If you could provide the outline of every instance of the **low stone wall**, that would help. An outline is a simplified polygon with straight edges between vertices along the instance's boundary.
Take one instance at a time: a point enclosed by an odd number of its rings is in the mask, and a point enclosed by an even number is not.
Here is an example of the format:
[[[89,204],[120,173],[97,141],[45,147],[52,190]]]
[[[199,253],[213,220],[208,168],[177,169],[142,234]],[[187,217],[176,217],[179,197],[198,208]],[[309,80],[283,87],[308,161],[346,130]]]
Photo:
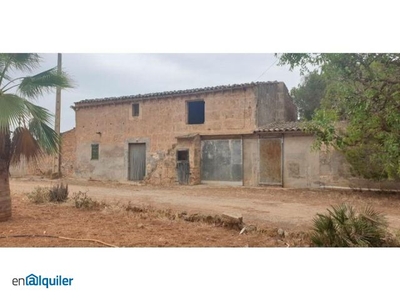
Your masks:
[[[156,185],[165,185],[178,184],[177,172],[176,168],[177,160],[177,150],[189,150],[189,160],[190,168],[189,185],[199,184],[201,182],[200,175],[200,161],[201,157],[200,150],[200,142],[201,140],[199,135],[194,135],[189,137],[183,137],[177,138],[178,142],[171,147],[166,153],[160,152],[151,155],[151,159],[148,163],[147,170],[150,170],[147,175],[145,181],[146,183]]]

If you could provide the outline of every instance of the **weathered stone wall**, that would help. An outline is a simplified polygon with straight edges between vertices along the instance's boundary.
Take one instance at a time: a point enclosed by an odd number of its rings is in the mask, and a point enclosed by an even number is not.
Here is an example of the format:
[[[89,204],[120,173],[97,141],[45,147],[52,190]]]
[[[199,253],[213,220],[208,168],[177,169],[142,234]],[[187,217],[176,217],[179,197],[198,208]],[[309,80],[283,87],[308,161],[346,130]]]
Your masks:
[[[159,99],[155,98],[126,101],[106,101],[102,104],[98,102],[85,107],[76,106],[77,148],[77,158],[75,174],[79,177],[120,180],[128,180],[129,143],[146,142],[146,181],[155,184],[176,182],[176,150],[185,146],[190,150],[190,166],[191,172],[190,183],[200,183],[200,165],[201,153],[199,136],[198,142],[181,139],[178,144],[177,136],[196,134],[200,136],[218,135],[222,136],[244,134],[250,134],[261,124],[277,121],[290,121],[295,119],[295,107],[284,84],[276,82],[269,82],[236,89],[230,89],[215,91],[202,91],[197,94],[163,96]],[[187,124],[187,101],[204,100],[205,104],[205,124]],[[99,160],[90,160],[91,144],[99,144]],[[139,116],[132,116],[132,103],[139,103]]]
[[[243,139],[243,185],[248,186],[256,186],[259,184],[260,168],[259,142],[257,134],[253,136],[248,136]]]
[[[298,117],[298,111],[297,107],[294,103],[292,97],[291,97],[287,88],[285,84],[281,82],[280,84],[279,82],[280,89],[279,96],[284,105],[284,121],[297,121]]]
[[[284,83],[280,82],[273,83],[267,82],[269,83],[263,83],[258,85],[255,90],[256,91],[257,105],[257,114],[256,118],[258,127],[262,127],[271,123],[278,122],[297,121],[297,109],[290,96],[286,87]]]
[[[295,188],[303,188],[308,187],[310,188],[319,187],[319,153],[311,151],[311,146],[314,140],[314,137],[300,134],[285,134],[283,142],[283,162],[284,166],[283,171],[283,183],[284,187]]]
[[[168,185],[177,183],[177,178],[175,169],[176,159],[176,144],[174,144],[172,148],[169,149],[166,153],[162,152],[157,156],[152,154],[154,161],[154,166],[148,166],[148,173],[146,177],[146,183],[154,185],[161,185],[165,184]]]
[[[192,134],[207,135],[226,135],[250,133],[256,129],[255,114],[256,102],[255,98],[254,87],[243,88],[243,89],[207,92],[201,94],[182,96],[172,96],[168,98],[142,100],[138,102],[140,106],[140,112],[138,117],[132,117],[132,102],[99,105],[83,108],[76,107],[76,115],[77,157],[75,174],[80,177],[105,179],[128,180],[128,144],[134,142],[146,141],[146,168],[147,180],[153,183],[164,181],[171,182],[174,174],[176,175],[175,164],[176,163],[174,146],[177,142],[177,136]],[[205,101],[205,124],[187,124],[187,101],[200,100]],[[193,183],[198,182],[200,177],[200,152],[193,144],[190,155],[192,176],[189,182]],[[91,160],[91,147],[93,143],[99,144],[99,160]],[[162,168],[158,161],[166,159],[165,163]]]
[[[76,157],[76,141],[75,128],[73,129],[68,131],[61,134],[62,141],[61,152],[62,153],[61,158],[62,162],[61,163],[61,170],[62,176],[72,176],[74,173],[74,168]]]
[[[312,151],[311,147],[315,139],[313,136],[296,134],[291,135],[285,134],[284,139],[284,187],[302,188],[307,187],[316,188],[320,187],[333,188],[349,188],[356,189],[360,188],[367,189],[375,189],[400,190],[400,182],[392,181],[380,181],[382,182],[368,180],[356,177],[351,174],[351,168],[349,164],[341,153],[332,148],[328,150],[325,146],[319,151]]]
[[[182,138],[178,138],[176,144],[173,144],[172,148],[167,151],[166,155],[162,154],[158,157],[154,157],[154,154],[151,155],[154,163],[148,166],[148,170],[150,170],[146,179],[146,183],[157,185],[162,185],[178,184],[176,165],[176,152],[180,150],[188,150],[189,154],[190,173],[189,178],[189,185],[200,184],[201,181],[200,176],[200,144],[201,140],[199,135],[194,135],[196,136]]]
[[[319,152],[319,165],[320,163],[319,171],[321,186],[328,186],[332,185],[337,186],[348,186],[350,177],[352,177],[350,171],[350,166],[347,162],[344,156],[340,153],[332,148],[328,150],[327,146],[322,148]]]
[[[366,189],[389,190],[400,190],[400,181],[374,181],[356,177],[351,172],[351,167],[342,154],[336,150],[323,147],[319,153],[320,168],[319,169],[321,187],[342,187],[355,189],[362,188]]]
[[[45,155],[37,161],[28,162],[23,158],[19,164],[10,167],[10,172],[12,176],[17,177],[30,176],[34,175],[49,176],[52,174],[55,161],[54,156]],[[62,143],[61,154],[62,160],[61,169],[62,175],[68,177],[73,175],[74,171],[74,167],[76,151],[76,145],[75,128],[61,134]]]

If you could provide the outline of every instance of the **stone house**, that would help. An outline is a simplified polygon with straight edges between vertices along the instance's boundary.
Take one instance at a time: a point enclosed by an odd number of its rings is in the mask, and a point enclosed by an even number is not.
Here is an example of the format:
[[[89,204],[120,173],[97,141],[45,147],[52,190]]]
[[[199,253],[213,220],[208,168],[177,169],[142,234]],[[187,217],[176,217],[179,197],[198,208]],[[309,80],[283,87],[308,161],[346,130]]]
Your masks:
[[[143,181],[153,184],[191,184],[210,183],[242,185],[248,186],[271,185],[290,187],[351,186],[353,182],[347,164],[338,153],[325,151],[311,152],[311,146],[315,137],[303,132],[297,122],[297,109],[292,100],[284,83],[275,81],[240,84],[127,96],[77,101],[73,108],[76,113],[76,151],[74,173],[76,177],[125,181]],[[360,186],[369,186],[369,183],[357,181]]]

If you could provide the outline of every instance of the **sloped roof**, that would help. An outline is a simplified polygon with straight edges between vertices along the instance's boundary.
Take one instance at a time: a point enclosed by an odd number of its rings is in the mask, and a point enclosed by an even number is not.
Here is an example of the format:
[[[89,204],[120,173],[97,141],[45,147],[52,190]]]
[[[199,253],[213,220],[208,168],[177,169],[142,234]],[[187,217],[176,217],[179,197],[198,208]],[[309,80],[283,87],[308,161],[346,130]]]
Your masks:
[[[252,87],[262,84],[277,84],[281,82],[275,81],[268,81],[266,82],[255,82],[239,84],[225,85],[216,86],[191,89],[169,91],[154,93],[141,94],[124,96],[89,99],[82,100],[74,103],[77,107],[80,107],[105,104],[111,102],[111,103],[118,102],[128,102],[134,100],[141,100],[155,98],[165,98],[173,96],[191,95],[201,93],[210,93],[215,92],[232,90],[241,89]]]
[[[270,132],[280,132],[299,131],[303,131],[302,127],[301,122],[295,122],[291,121],[293,122],[277,122],[271,123],[267,125],[257,129],[254,131],[255,133]]]

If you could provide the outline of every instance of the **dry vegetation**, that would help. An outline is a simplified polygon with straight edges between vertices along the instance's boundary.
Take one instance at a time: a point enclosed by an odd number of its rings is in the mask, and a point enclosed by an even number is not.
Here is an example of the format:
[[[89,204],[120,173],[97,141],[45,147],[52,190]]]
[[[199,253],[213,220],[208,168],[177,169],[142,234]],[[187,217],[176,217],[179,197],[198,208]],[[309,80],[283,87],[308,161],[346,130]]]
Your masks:
[[[114,205],[107,205],[100,203],[89,208],[81,207],[77,208],[75,202],[71,200],[61,204],[56,204],[50,202],[35,204],[25,196],[14,195],[13,204],[13,219],[0,225],[0,247],[102,247],[106,246],[127,247],[272,247],[305,246],[309,244],[309,238],[299,233],[284,237],[278,233],[278,228],[259,229],[241,234],[237,228],[231,228],[220,221],[219,216],[207,216],[198,214],[190,215],[184,212],[177,212],[170,210],[160,210],[150,206]]]
[[[307,190],[268,188],[222,187],[208,186],[177,186],[169,187],[139,186],[112,182],[68,181],[69,197],[67,201],[62,203],[48,201],[45,189],[53,186],[57,181],[20,179],[11,181],[13,213],[12,220],[0,224],[0,247],[103,247],[107,246],[128,247],[295,247],[311,246],[310,231],[315,213],[325,213],[327,208],[345,202],[359,209],[368,205],[387,216],[391,230],[396,233],[400,228],[400,194],[347,191]],[[241,235],[242,226],[230,226],[220,218],[226,212],[242,215],[246,230]],[[37,202],[29,197],[38,185],[43,189],[37,189],[39,198]]]

